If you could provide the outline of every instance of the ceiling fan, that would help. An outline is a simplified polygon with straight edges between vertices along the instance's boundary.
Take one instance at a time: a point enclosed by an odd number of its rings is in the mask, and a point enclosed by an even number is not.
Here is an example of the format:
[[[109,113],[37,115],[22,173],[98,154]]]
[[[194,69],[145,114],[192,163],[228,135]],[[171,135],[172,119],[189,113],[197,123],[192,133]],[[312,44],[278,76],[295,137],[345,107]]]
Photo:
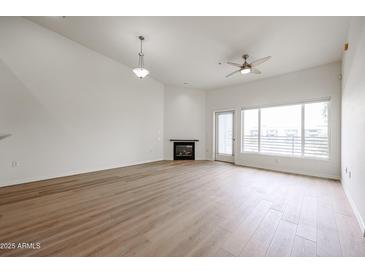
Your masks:
[[[226,78],[231,76],[239,72],[242,74],[254,73],[255,74],[261,74],[261,71],[256,68],[259,65],[267,61],[271,58],[271,56],[263,57],[265,58],[258,59],[250,63],[247,62],[248,57],[249,59],[249,54],[245,54],[241,57],[244,59],[244,63],[242,64],[240,64],[232,62],[227,62],[227,64],[241,68],[227,75],[226,74]]]

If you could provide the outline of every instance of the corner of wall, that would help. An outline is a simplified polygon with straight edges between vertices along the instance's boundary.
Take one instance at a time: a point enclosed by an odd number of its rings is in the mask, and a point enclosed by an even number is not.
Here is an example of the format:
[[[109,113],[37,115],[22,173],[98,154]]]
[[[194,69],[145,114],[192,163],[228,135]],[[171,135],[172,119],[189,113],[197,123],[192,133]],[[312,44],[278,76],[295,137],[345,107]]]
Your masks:
[[[362,17],[353,17],[349,28],[347,40],[349,44],[349,48],[343,55],[342,69],[341,112],[341,164],[343,168],[341,171],[341,183],[348,200],[361,229],[365,237],[365,213],[364,192],[365,188],[364,179],[364,171],[362,161],[362,156],[365,151],[364,141],[362,137],[362,129],[359,125],[364,123],[364,112],[363,105],[365,101],[365,97],[363,92],[364,88],[363,74],[365,69],[364,63],[365,53],[364,49],[365,41],[365,19]],[[351,179],[344,170],[348,169],[353,175]]]
[[[196,160],[206,160],[205,132],[206,122],[205,117],[206,95],[205,91],[198,89],[187,87],[181,87],[168,85],[165,86],[164,99],[164,159],[168,160],[172,160],[172,145],[169,139],[172,138],[179,138],[183,139],[188,138],[196,138],[200,140],[196,154]]]

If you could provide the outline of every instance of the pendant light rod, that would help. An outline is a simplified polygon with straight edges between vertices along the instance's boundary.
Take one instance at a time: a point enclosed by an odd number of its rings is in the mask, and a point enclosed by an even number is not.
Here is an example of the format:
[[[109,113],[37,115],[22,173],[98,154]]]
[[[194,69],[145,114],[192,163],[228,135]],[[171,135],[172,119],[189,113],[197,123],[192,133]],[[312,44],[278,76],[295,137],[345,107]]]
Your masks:
[[[142,40],[143,42],[145,38],[143,37],[145,36],[140,36],[138,37],[140,41],[140,46],[141,44],[140,49],[141,47],[141,53],[142,51]]]
[[[138,37],[140,41],[140,51],[138,55],[139,55],[139,59],[138,66],[141,68],[143,68],[144,64],[143,56],[144,58],[143,49],[143,42],[145,38],[143,37],[145,36],[140,36]]]

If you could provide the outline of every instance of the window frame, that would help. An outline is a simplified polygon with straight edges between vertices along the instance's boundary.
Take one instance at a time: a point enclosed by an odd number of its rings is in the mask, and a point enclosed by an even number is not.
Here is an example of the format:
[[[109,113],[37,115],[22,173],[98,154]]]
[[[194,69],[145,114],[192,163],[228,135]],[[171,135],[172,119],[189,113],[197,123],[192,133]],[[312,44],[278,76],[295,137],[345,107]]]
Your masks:
[[[331,152],[331,115],[331,97],[324,97],[326,98],[321,98],[296,102],[293,102],[281,104],[276,104],[253,106],[245,107],[241,107],[241,119],[240,124],[241,128],[240,145],[240,154],[247,154],[269,156],[305,159],[325,161],[330,161],[332,153]],[[261,109],[273,107],[278,107],[293,106],[296,105],[301,105],[301,146],[302,148],[300,156],[296,155],[289,155],[274,153],[261,152],[261,146],[260,148],[261,138]],[[304,155],[305,133],[305,104],[320,103],[325,101],[328,105],[328,129],[327,127],[328,135],[328,157],[324,158],[320,157],[306,156]],[[244,144],[243,140],[244,136],[244,111],[253,109],[258,109],[258,130],[259,134],[258,139],[258,143],[259,143],[257,152],[248,151],[244,151]]]

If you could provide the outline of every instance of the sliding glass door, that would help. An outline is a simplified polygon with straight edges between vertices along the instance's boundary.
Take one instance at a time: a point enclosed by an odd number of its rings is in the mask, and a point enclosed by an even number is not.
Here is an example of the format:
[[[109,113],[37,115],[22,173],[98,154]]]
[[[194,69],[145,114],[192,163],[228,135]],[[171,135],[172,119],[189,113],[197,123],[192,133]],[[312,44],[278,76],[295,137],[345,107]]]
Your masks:
[[[233,157],[234,153],[234,111],[226,111],[222,112],[216,112],[215,117],[216,133],[215,144],[216,142],[215,153],[215,159],[219,161],[233,162],[234,161]]]

